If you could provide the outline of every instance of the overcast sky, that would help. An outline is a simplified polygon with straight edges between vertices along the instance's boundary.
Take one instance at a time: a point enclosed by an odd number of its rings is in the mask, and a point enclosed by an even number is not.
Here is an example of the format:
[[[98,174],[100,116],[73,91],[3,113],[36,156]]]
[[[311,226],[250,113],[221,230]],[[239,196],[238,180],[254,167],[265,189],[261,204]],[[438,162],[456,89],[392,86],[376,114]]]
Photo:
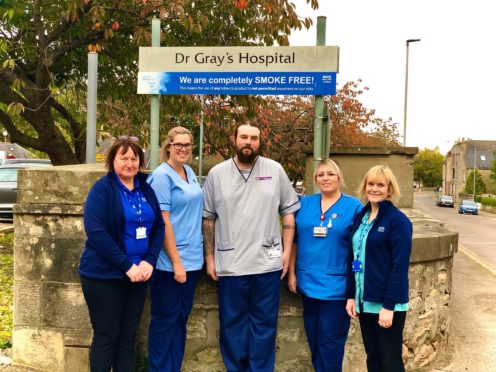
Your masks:
[[[320,0],[319,10],[314,11],[301,0],[295,0],[298,14],[309,16],[317,23],[317,16],[327,16],[326,45],[336,45],[340,47],[340,70],[337,77],[338,87],[348,81],[361,79],[370,90],[362,96],[361,100],[367,108],[376,109],[376,115],[384,119],[392,117],[393,121],[399,124],[400,142],[403,141],[403,121],[406,56],[406,39],[420,39],[422,41],[410,44],[408,97],[407,146],[416,146],[421,149],[439,146],[443,155],[449,150],[456,139],[465,137],[476,140],[496,140],[496,122],[494,115],[496,104],[496,24],[491,1],[483,0],[466,1],[454,0],[341,0],[337,1]],[[309,31],[292,33],[290,40],[292,46],[315,45],[316,32],[314,27]]]

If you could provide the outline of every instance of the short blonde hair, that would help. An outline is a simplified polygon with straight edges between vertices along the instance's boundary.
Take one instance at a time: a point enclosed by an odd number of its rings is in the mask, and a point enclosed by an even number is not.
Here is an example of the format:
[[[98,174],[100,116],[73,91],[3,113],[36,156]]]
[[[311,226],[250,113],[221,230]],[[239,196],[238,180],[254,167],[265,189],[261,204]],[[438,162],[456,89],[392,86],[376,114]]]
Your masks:
[[[397,202],[400,196],[400,192],[398,184],[395,176],[390,168],[386,166],[382,165],[371,167],[365,175],[361,183],[359,188],[358,193],[363,202],[367,202],[366,191],[365,192],[367,183],[371,180],[376,180],[381,177],[384,177],[388,186],[388,194],[387,199],[393,202]]]
[[[170,129],[167,135],[166,139],[161,148],[160,153],[160,160],[161,162],[165,162],[169,159],[170,151],[170,146],[174,141],[175,136],[183,134],[185,134],[189,135],[192,145],[194,141],[191,131],[186,128],[179,126],[177,126],[171,129]]]
[[[316,184],[316,179],[319,169],[324,166],[329,166],[338,176],[339,180],[339,184],[340,190],[344,187],[346,186],[343,177],[341,170],[337,163],[330,159],[323,159],[321,160],[320,160],[314,172],[314,181]]]

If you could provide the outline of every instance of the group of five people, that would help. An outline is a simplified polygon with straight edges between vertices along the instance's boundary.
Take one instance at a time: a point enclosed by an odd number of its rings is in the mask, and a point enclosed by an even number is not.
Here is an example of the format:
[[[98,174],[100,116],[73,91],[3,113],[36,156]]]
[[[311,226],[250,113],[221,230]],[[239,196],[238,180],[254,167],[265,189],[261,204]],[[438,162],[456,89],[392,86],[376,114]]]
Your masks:
[[[289,291],[300,293],[303,300],[304,324],[315,371],[341,371],[350,318],[359,318],[369,371],[403,371],[402,350],[402,334],[408,303],[408,269],[412,238],[412,225],[406,216],[391,203],[399,197],[399,187],[391,170],[384,166],[371,167],[362,181],[359,191],[365,206],[356,198],[342,193],[344,182],[340,167],[332,160],[321,160],[313,177],[321,193],[299,199],[281,164],[260,155],[261,145],[260,130],[249,122],[236,127],[233,139],[236,156],[212,167],[202,190],[193,171],[187,164],[192,155],[193,137],[189,130],[178,126],[170,130],[161,152],[162,164],[148,176],[140,171],[144,164],[144,155],[135,137],[119,136],[109,151],[106,163],[109,173],[94,184],[88,195],[84,216],[87,239],[79,267],[82,287],[94,333],[90,354],[91,371],[132,371],[135,338],[149,283],[151,298],[151,311],[148,342],[149,371],[180,371],[185,349],[187,320],[192,308],[195,289],[204,261],[207,274],[218,283],[220,333],[219,340],[223,361],[228,371],[273,371],[280,293],[280,281],[288,274]]]

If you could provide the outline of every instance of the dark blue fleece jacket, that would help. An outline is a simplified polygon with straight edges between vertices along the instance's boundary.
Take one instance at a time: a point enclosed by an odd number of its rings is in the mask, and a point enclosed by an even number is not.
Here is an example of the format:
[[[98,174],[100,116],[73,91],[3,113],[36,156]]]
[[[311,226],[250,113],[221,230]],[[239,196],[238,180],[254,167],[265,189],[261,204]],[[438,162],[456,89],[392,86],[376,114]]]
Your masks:
[[[79,271],[81,276],[94,279],[125,279],[126,272],[132,267],[132,262],[128,259],[123,242],[125,219],[120,190],[115,173],[110,172],[97,181],[89,192],[84,209],[84,223],[87,239],[85,247],[80,262]],[[150,204],[154,213],[154,223],[149,234],[149,248],[142,259],[155,267],[158,255],[163,246],[165,229],[161,211],[155,194],[151,187],[146,181],[148,175],[140,172],[136,176],[138,180],[140,189],[144,196]]]
[[[408,276],[409,262],[412,246],[412,224],[406,216],[388,200],[379,203],[379,211],[366,240],[364,288],[363,299],[371,302],[382,303],[385,309],[394,310],[395,304],[408,302]],[[354,273],[350,269],[348,277],[347,298],[354,299],[356,286]],[[352,234],[356,232],[365,213],[370,210],[370,204],[367,204],[355,219]],[[353,260],[353,252],[349,255]]]

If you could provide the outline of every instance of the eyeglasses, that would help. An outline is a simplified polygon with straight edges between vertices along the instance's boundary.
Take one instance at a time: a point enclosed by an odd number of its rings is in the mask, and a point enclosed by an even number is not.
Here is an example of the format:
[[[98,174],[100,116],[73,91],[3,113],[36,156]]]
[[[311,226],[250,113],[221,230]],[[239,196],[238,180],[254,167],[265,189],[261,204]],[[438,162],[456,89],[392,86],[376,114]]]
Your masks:
[[[133,136],[122,135],[116,138],[119,140],[124,141],[128,140],[132,142],[137,142],[139,141],[138,137],[134,136]]]
[[[188,151],[192,149],[193,147],[194,146],[190,143],[186,144],[176,143],[172,143],[169,145],[171,145],[177,150],[182,150],[183,148]]]

